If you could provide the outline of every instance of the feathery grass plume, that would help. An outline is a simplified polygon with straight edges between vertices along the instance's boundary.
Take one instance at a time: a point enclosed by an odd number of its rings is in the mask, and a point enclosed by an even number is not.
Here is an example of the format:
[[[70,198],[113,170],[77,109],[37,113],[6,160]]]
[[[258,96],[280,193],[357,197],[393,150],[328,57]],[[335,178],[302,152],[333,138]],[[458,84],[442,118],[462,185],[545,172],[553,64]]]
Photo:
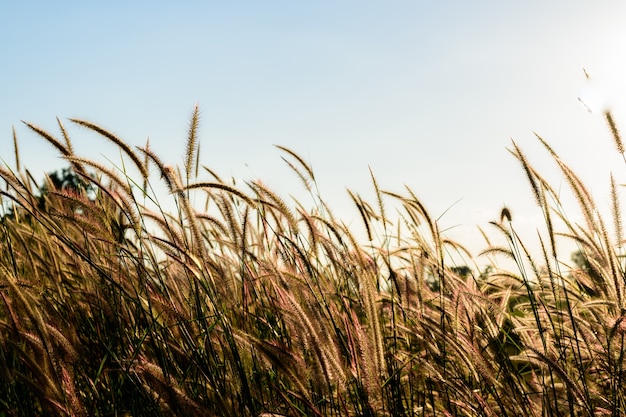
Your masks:
[[[306,377],[307,373],[306,365],[302,359],[294,354],[288,347],[275,342],[258,339],[247,333],[236,334],[238,338],[243,340],[250,344],[250,346],[258,350],[261,355],[273,366],[285,373],[290,381],[294,383],[299,391],[304,393],[308,391]]]
[[[310,165],[304,161],[304,159],[297,154],[297,153],[290,149],[286,147],[278,145],[273,145],[277,148],[288,154],[298,161],[299,164],[304,168],[307,173],[309,178],[313,181],[315,181],[315,177],[314,172]]]
[[[346,233],[346,238],[350,241],[351,245],[354,249],[351,257],[356,266],[360,267],[361,270],[357,277],[360,295],[364,308],[369,330],[372,332],[370,336],[373,343],[375,354],[374,358],[375,371],[378,378],[382,378],[385,367],[383,333],[377,306],[379,303],[379,276],[374,263],[374,268],[371,267],[373,262],[369,262],[351,233]]]
[[[145,383],[148,383],[148,387],[156,392],[158,401],[162,403],[165,408],[170,410],[173,414],[196,415],[202,411],[200,407],[179,388],[163,370],[159,365],[149,362],[147,358],[139,357],[136,372],[145,378]]]
[[[500,218],[500,223],[504,223],[503,222],[506,218],[507,222],[511,222],[512,220],[512,216],[510,211],[507,207],[503,207],[501,211]]]
[[[189,125],[188,134],[185,152],[185,174],[186,184],[189,184],[192,172],[194,172],[194,163],[197,163],[199,155],[198,131],[200,114],[199,113],[199,106],[196,104],[192,113]]]
[[[556,242],[556,235],[553,224],[551,212],[551,208],[547,204],[546,194],[546,190],[543,185],[543,181],[540,180],[540,184],[542,184],[541,190],[542,200],[545,205],[541,207],[544,215],[544,219],[546,224],[548,236],[550,241],[550,246],[552,258],[555,262],[558,258]]]
[[[125,142],[109,131],[95,124],[85,120],[71,118],[70,121],[78,125],[93,131],[106,138],[117,145],[131,159],[141,174],[143,179],[148,176],[143,163],[132,149]]]
[[[565,174],[566,178],[576,197],[580,207],[584,215],[587,225],[587,230],[584,230],[580,227],[574,227],[564,216],[560,217],[572,232],[576,240],[590,248],[597,254],[598,259],[603,259],[603,263],[609,267],[609,271],[606,271],[606,276],[612,277],[614,294],[617,298],[619,305],[621,305],[622,293],[622,280],[617,278],[617,271],[616,266],[620,263],[615,258],[616,254],[612,250],[604,222],[601,216],[598,215],[596,206],[590,194],[580,179],[562,162],[558,158],[554,152],[550,150],[561,170]]]
[[[46,398],[56,402],[60,405],[66,402],[65,392],[62,387],[63,383],[60,371],[64,365],[58,361],[56,350],[49,332],[49,327],[45,324],[42,312],[35,304],[37,303],[37,295],[27,290],[22,290],[15,287],[13,294],[17,296],[20,303],[15,303],[20,307],[25,307],[26,310],[23,319],[27,321],[27,325],[33,331],[25,330],[20,332],[29,343],[31,348],[37,352],[32,358],[27,351],[23,351],[22,355],[22,359],[26,364],[32,368],[35,362],[35,376],[39,381],[45,391]]]
[[[311,183],[315,183],[315,179],[314,172],[310,166],[305,162],[303,158],[296,153],[290,149],[283,146],[278,145],[274,145],[275,147],[291,156],[293,158],[299,163],[300,167],[304,168],[306,175],[293,163],[286,158],[281,156],[281,158],[296,174],[302,182],[305,188],[308,192],[312,192]]]
[[[550,185],[535,169],[531,167],[523,154],[518,149],[515,154],[516,157],[523,165],[532,188],[535,194],[535,198],[542,211],[550,240],[550,245],[553,259],[557,260],[556,233],[553,225],[552,214],[553,208],[549,205],[548,196],[550,196],[556,206],[556,211],[560,219],[567,223],[567,219],[564,218],[564,214],[559,212],[560,204],[558,194]],[[548,144],[540,137],[537,138],[546,145]],[[550,149],[551,154],[555,157],[557,155]]]
[[[34,178],[31,173],[28,169],[25,169],[26,174],[28,178],[28,183],[30,186],[31,182],[35,189],[39,189],[40,187],[38,183]],[[27,189],[32,190],[32,188],[30,187],[26,187]],[[27,181],[22,181],[25,182]]]
[[[435,243],[437,242],[439,237],[438,232],[438,228],[436,222],[432,220],[430,215],[425,207],[415,194],[412,189],[405,185],[405,190],[409,193],[409,198],[406,197],[402,199],[402,201],[406,211],[409,211],[416,208],[418,215],[423,218],[426,222],[431,233],[432,238]]]
[[[298,177],[301,181],[307,191],[310,192],[312,191],[310,179],[297,167],[296,168],[295,164],[290,161],[286,158],[285,157],[281,157],[282,160],[288,165],[291,170],[295,172]]]
[[[589,416],[594,416],[593,410],[588,401],[589,400],[582,390],[570,376],[565,369],[558,364],[558,362],[539,351],[531,347],[527,347],[532,355],[529,355],[530,358],[545,364],[558,375],[561,380],[566,384],[568,391],[574,394],[578,402],[583,408]]]
[[[596,231],[600,237],[604,251],[604,258],[609,267],[610,277],[612,278],[614,287],[615,288],[617,305],[620,309],[624,308],[622,297],[624,290],[625,283],[623,271],[620,271],[618,266],[620,262],[610,242],[610,239],[603,221],[599,217],[599,226]]]
[[[21,170],[20,159],[19,154],[18,141],[16,131],[14,125],[12,128],[12,133],[14,149],[15,161],[16,165],[16,169],[19,173]]]
[[[310,256],[315,257],[318,247],[318,236],[320,232],[316,225],[312,215],[308,213],[305,207],[298,203],[296,209],[296,211],[299,216],[300,221],[304,222],[306,226],[309,236],[308,247]]]
[[[120,218],[126,218],[129,222],[130,227],[138,237],[141,233],[141,215],[137,210],[136,202],[127,182],[122,180],[112,171],[102,165],[95,162],[81,158],[71,157],[70,160],[75,160],[82,164],[88,165],[97,169],[109,179],[111,185],[115,184],[115,187],[107,186],[102,183],[100,179],[89,176],[86,179],[92,182],[97,188],[102,196],[106,195],[109,202],[112,201],[119,209],[119,213]],[[102,203],[102,199],[96,201]],[[108,217],[112,213],[106,213]]]
[[[513,151],[509,150],[513,155],[522,165],[523,170],[526,174],[531,186],[535,200],[539,206],[543,207],[543,202],[541,193],[535,179],[536,178],[534,169],[531,166],[526,157],[519,147],[515,141],[512,141],[513,147]]]
[[[259,181],[254,181],[246,183],[258,196],[258,200],[262,207],[273,207],[279,210],[279,214],[286,220],[290,233],[295,233],[298,229],[296,220],[291,210],[284,201],[284,200]],[[276,217],[277,225],[275,226],[279,227],[278,233],[282,233],[282,225],[279,221],[280,217]],[[269,201],[265,201],[266,197]]]
[[[128,197],[132,198],[133,194],[128,181],[122,179],[112,170],[101,164],[90,159],[72,156],[66,158],[69,162],[83,164],[92,167],[102,174],[110,181],[111,185],[115,184],[115,187],[101,187],[107,189],[118,187]],[[98,181],[102,186],[102,179],[98,180],[85,174],[77,173],[88,181]]]
[[[466,259],[470,262],[472,255],[469,249],[459,242],[454,240],[447,239],[442,237],[441,242],[443,248],[444,246],[449,254],[452,251],[460,255],[462,259]],[[468,275],[472,275],[471,273]]]
[[[61,120],[57,117],[56,119],[61,133],[64,139],[66,148],[69,153],[68,156],[74,155],[74,151],[72,143],[70,138]],[[79,174],[86,174],[84,167],[80,163],[76,162],[72,162],[72,166],[75,172]]]
[[[202,223],[207,223],[211,226],[208,230],[205,226],[205,234],[209,229],[214,235],[214,237],[217,241],[217,238],[222,236],[228,232],[227,226],[223,224],[221,220],[216,217],[207,214],[197,213],[197,219],[205,221]],[[211,245],[211,243],[209,240],[208,244]]]
[[[520,274],[519,280],[529,301],[533,319],[537,330],[541,340],[544,351],[548,350],[546,330],[541,319],[541,306],[545,310],[545,305],[540,298],[536,297],[536,289],[534,284],[535,280],[540,277],[540,271],[527,248],[519,238],[512,224],[508,224],[508,228],[502,224],[495,222],[489,222],[498,228],[504,235],[508,241],[509,249],[493,248],[489,248],[483,253],[503,253],[509,255],[515,263]],[[529,277],[524,261],[528,262],[535,276],[535,279]]]
[[[49,133],[41,128],[31,123],[24,121],[22,121],[26,126],[35,132],[40,136],[46,140],[51,144],[64,156],[70,156],[71,154],[70,150],[57,139]]]
[[[386,234],[387,231],[387,223],[388,221],[385,213],[385,209],[382,197],[382,194],[375,177],[370,167],[369,169],[372,182],[373,183],[378,207],[383,228]]]
[[[335,223],[331,220],[316,214],[311,216],[313,219],[323,225],[325,233],[320,233],[320,237],[325,236],[323,242],[331,242],[333,237],[337,243],[330,243],[330,247],[333,249],[340,247],[345,248],[346,244],[344,240],[343,231],[338,224]]]
[[[624,156],[625,151],[624,147],[619,130],[616,124],[613,116],[610,111],[606,111],[604,114],[605,119],[609,126],[616,148],[621,155]]]
[[[149,167],[149,159],[148,155],[144,153],[144,159],[143,161],[144,169],[147,174],[144,178],[143,180],[142,189],[145,197],[146,195],[147,197],[148,189],[148,181],[150,172]],[[149,149],[149,138],[146,139],[145,149]]]
[[[345,380],[345,375],[333,353],[328,352],[327,345],[333,343],[328,339],[329,334],[324,334],[320,326],[320,322],[303,304],[297,300],[294,294],[288,292],[277,286],[273,289],[279,294],[284,311],[288,312],[291,317],[293,329],[293,335],[301,343],[303,350],[303,355],[311,357],[308,362],[316,372],[310,382],[315,390],[323,389],[324,384],[329,387],[336,383]]]
[[[0,191],[0,194],[8,198],[18,206],[22,208],[32,215],[36,212],[37,202],[28,183],[25,184],[23,180],[18,177],[14,172],[1,166],[0,167],[0,177],[6,182],[7,191]],[[10,191],[11,188],[14,191]]]
[[[576,198],[580,208],[583,213],[589,230],[597,230],[598,228],[596,212],[596,205],[591,195],[581,180],[560,158],[548,143],[538,135],[536,135],[537,138],[549,152],[565,177]]]
[[[610,175],[611,199],[611,208],[614,226],[615,238],[615,243],[617,248],[621,248],[624,242],[623,227],[621,211],[620,202],[619,197],[617,191],[617,186],[613,174]]]
[[[546,190],[558,201],[557,195],[547,183],[530,164],[525,156],[515,142],[513,141],[514,151],[510,151],[514,156],[521,163],[531,186],[536,201],[543,213],[548,230],[553,258],[556,259],[556,244],[551,215],[551,209],[546,198]],[[545,140],[535,133],[537,138],[549,151],[555,160],[560,161],[555,153]],[[503,219],[501,215],[501,223]]]
[[[173,192],[177,196],[176,201],[177,205],[182,211],[180,221],[182,225],[184,222],[190,231],[190,242],[186,249],[193,251],[199,259],[205,259],[206,255],[206,248],[203,242],[202,235],[200,232],[200,224],[197,218],[195,209],[192,206],[188,194],[182,191],[176,191],[184,189],[182,187],[180,175],[180,170],[176,170],[166,167],[168,172],[170,181],[173,187]]]
[[[136,148],[144,154],[144,159],[148,159],[152,161],[157,167],[161,176],[160,178],[164,180],[168,189],[170,193],[175,193],[178,188],[173,177],[174,171],[172,167],[163,163],[159,156],[146,146],[145,148],[136,147]],[[146,172],[148,172],[148,164],[146,164]]]
[[[247,196],[242,192],[235,188],[227,185],[223,183],[215,182],[201,182],[199,183],[194,183],[183,187],[179,190],[173,190],[173,192],[177,192],[195,189],[201,188],[214,189],[221,190],[238,197],[248,204],[250,206],[254,206],[255,204],[251,198]]]
[[[59,118],[58,117],[56,118],[59,129],[65,141],[66,148],[69,152],[70,155],[73,155],[74,153],[73,147],[69,136],[63,124]]]
[[[371,332],[368,332],[366,326],[361,325],[355,311],[352,310],[350,319],[346,319],[345,326],[349,336],[350,342],[351,359],[353,363],[352,368],[353,375],[357,378],[360,385],[362,385],[366,394],[363,399],[364,406],[371,408],[373,400],[380,396],[381,386],[381,377],[378,366],[376,366],[377,361],[370,360],[377,357],[375,343],[372,343]]]
[[[575,303],[567,288],[567,286],[560,272],[556,278],[550,266],[551,263],[548,257],[543,241],[540,237],[540,242],[543,253],[548,276],[550,281],[553,301],[562,305],[563,314],[550,314],[550,312],[546,312],[547,316],[555,334],[564,334],[566,326],[571,326],[572,342],[568,341],[564,343],[563,338],[557,337],[555,343],[562,357],[569,356],[574,359],[574,367],[580,372],[584,374],[587,370],[583,353],[581,349],[581,337],[585,334],[581,332],[578,318],[574,310],[575,306],[573,304]],[[585,378],[581,382],[586,397],[590,394],[588,388]],[[555,283],[556,279],[560,279],[560,288],[565,288],[562,298]],[[558,262],[555,267],[559,268]],[[569,318],[569,323],[566,322]]]
[[[220,183],[224,183],[224,182],[221,178],[216,172],[209,168],[203,165],[202,168],[218,182]]]
[[[373,240],[372,233],[368,216],[365,211],[361,197],[358,194],[356,195],[349,190],[347,190],[349,195],[353,201],[357,208],[360,214],[366,229],[367,238],[370,243]]]

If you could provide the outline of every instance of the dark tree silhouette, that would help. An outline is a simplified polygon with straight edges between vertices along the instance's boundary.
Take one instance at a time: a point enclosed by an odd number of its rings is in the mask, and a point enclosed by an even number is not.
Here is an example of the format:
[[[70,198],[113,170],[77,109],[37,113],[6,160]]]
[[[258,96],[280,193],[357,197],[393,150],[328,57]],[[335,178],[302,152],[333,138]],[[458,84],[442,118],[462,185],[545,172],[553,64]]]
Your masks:
[[[82,177],[74,172],[72,168],[68,167],[47,173],[47,180],[39,189],[39,193],[43,196],[49,192],[50,185],[54,191],[65,191],[80,192],[84,191],[89,195],[93,195],[95,192],[95,188],[93,184],[87,181]]]

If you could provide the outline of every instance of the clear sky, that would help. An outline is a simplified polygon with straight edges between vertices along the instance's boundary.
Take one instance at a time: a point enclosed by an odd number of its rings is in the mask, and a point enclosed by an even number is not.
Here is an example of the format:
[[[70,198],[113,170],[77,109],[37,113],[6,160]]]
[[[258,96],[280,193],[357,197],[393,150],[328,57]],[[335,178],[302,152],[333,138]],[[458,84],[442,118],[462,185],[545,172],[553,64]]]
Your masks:
[[[151,1],[3,1],[0,7],[0,157],[13,164],[12,127],[16,128],[25,165],[36,175],[63,165],[52,150],[19,122],[25,119],[56,133],[56,118],[85,118],[104,126],[133,145],[143,145],[147,137],[163,159],[175,164],[182,160],[188,119],[196,102],[201,108],[202,162],[225,177],[261,179],[281,195],[297,194],[299,187],[272,144],[284,145],[300,153],[316,170],[321,194],[347,223],[358,222],[358,213],[350,207],[346,186],[371,199],[373,195],[369,174],[370,167],[382,188],[400,192],[407,183],[437,218],[452,237],[478,251],[476,226],[497,218],[502,205],[510,206],[517,225],[532,235],[538,216],[522,171],[506,149],[514,138],[557,187],[561,180],[534,139],[533,130],[543,136],[590,185],[601,206],[608,202],[608,171],[613,169],[619,182],[626,182],[626,167],[615,151],[600,112],[609,104],[619,124],[626,125],[626,2],[622,1],[381,1],[187,1],[158,3]],[[101,160],[119,158],[114,149],[87,132],[66,123],[79,153]],[[589,113],[578,100],[581,95],[597,114]],[[582,68],[588,70],[593,82],[586,81]]]

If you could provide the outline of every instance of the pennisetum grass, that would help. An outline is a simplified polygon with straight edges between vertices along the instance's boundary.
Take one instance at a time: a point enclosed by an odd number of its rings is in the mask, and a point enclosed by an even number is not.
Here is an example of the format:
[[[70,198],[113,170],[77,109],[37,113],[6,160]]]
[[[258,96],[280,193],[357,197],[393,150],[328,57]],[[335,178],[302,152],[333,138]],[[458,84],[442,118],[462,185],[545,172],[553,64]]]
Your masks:
[[[584,221],[580,225],[567,216],[558,195],[514,142],[511,152],[520,163],[546,224],[538,234],[539,259],[519,236],[513,214],[507,207],[491,225],[503,240],[482,231],[488,246],[482,254],[489,264],[483,272],[452,262],[450,254],[463,257],[469,266],[478,263],[460,243],[448,240],[415,192],[407,187],[403,193],[384,190],[370,171],[375,197],[373,204],[354,191],[347,191],[363,224],[351,229],[335,216],[320,195],[312,166],[293,150],[278,145],[284,161],[315,199],[313,207],[286,200],[257,179],[237,187],[205,166],[200,176],[199,109],[195,106],[190,120],[182,171],[167,164],[147,146],[135,149],[107,130],[89,121],[69,120],[117,145],[141,176],[135,180],[123,164],[111,167],[75,153],[64,125],[58,120],[61,139],[28,122],[26,127],[54,147],[67,162],[78,180],[70,187],[45,179],[40,186],[23,166],[14,129],[15,167],[1,166],[3,212],[0,229],[0,415],[110,416],[115,415],[365,416],[504,416],[623,415],[626,411],[623,364],[626,329],[623,239],[618,180],[611,175],[611,234],[587,186],[542,138],[537,137],[556,163],[576,199]],[[573,267],[556,246],[565,238],[579,247]],[[619,152],[623,153],[619,131],[611,113],[604,115]],[[498,266],[501,257],[514,261],[512,271]]]

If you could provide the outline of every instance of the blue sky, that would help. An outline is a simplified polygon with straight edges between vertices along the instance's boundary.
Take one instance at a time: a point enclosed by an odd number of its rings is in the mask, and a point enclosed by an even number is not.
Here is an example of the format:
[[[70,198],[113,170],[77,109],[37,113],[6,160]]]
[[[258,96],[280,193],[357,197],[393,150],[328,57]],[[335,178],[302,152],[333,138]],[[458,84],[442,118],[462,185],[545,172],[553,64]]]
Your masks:
[[[288,146],[306,158],[316,170],[321,194],[347,223],[358,223],[358,213],[350,207],[346,186],[371,199],[370,167],[382,188],[398,191],[408,184],[437,218],[442,213],[441,226],[453,237],[477,251],[481,247],[476,227],[496,218],[503,205],[510,206],[517,224],[532,235],[539,216],[521,170],[506,149],[514,138],[558,186],[560,178],[533,138],[533,130],[547,139],[592,187],[601,206],[607,202],[608,170],[614,170],[618,181],[626,182],[626,166],[615,152],[600,113],[609,104],[619,122],[626,125],[626,3],[619,1],[402,1],[230,2],[184,1],[166,4],[144,1],[112,2],[21,2],[8,0],[0,4],[0,139],[0,158],[13,163],[12,126],[16,128],[25,165],[36,175],[63,165],[50,148],[21,124],[24,119],[56,132],[56,118],[83,117],[107,128],[134,145],[143,145],[149,136],[152,147],[173,165],[182,161],[188,118],[195,103],[201,107],[202,162],[225,177],[262,180],[283,196],[303,194],[273,144]],[[100,160],[120,158],[113,147],[66,122],[78,152]],[[597,113],[589,113],[577,99],[581,95]],[[592,75],[592,83],[585,79],[582,67]]]

